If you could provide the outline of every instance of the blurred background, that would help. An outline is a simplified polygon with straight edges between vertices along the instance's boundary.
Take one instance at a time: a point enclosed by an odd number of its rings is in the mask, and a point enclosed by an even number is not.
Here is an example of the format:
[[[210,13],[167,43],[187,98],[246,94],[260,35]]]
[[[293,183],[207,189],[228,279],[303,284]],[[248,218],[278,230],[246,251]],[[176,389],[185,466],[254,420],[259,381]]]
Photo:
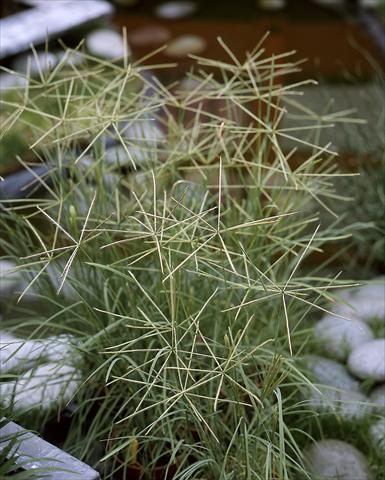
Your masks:
[[[1,16],[9,22],[2,25],[2,58],[7,66],[14,64],[18,54],[30,46],[26,39],[33,33],[22,27],[28,24],[33,29],[40,30],[40,39],[34,35],[35,44],[44,43],[46,32],[52,40],[61,37],[67,45],[74,46],[85,36],[87,46],[87,35],[100,28],[113,29],[120,33],[124,27],[127,32],[127,41],[134,57],[139,58],[166,44],[167,48],[151,59],[152,62],[178,61],[180,73],[191,66],[187,54],[203,55],[220,59],[226,55],[216,40],[219,35],[231,47],[236,56],[240,58],[253,49],[264,34],[270,32],[266,45],[267,50],[277,53],[296,50],[300,59],[305,58],[309,59],[303,66],[301,76],[323,75],[331,79],[341,78],[347,72],[368,77],[371,73],[370,66],[364,57],[363,51],[381,63],[384,52],[384,28],[385,8],[382,0],[222,0],[189,0],[168,2],[153,0],[114,0],[109,7],[105,1],[83,0],[72,1],[64,0],[4,0],[2,4]],[[109,42],[113,54],[113,36],[100,40],[107,51]],[[4,51],[9,41],[18,46],[17,51]],[[46,14],[51,9],[60,10],[60,14]],[[72,17],[66,26],[64,16]],[[26,40],[24,44],[18,37],[23,36]]]

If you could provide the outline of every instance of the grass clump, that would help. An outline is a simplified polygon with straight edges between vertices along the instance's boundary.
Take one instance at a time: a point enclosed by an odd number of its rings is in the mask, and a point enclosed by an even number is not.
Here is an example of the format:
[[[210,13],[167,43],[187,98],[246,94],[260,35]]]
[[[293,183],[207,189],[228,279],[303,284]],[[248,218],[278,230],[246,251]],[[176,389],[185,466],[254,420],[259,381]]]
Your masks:
[[[312,144],[309,156],[299,167],[291,165],[292,152],[282,151],[280,138],[296,141],[296,128],[281,129],[281,121],[286,112],[283,99],[299,94],[302,84],[285,84],[284,77],[299,68],[288,53],[265,58],[261,44],[241,63],[221,41],[229,56],[229,64],[199,57],[190,76],[193,89],[161,84],[142,62],[111,64],[84,56],[87,67],[60,65],[24,90],[13,92],[13,102],[5,100],[7,132],[13,129],[28,111],[43,121],[30,123],[33,133],[31,148],[49,168],[49,177],[36,179],[36,193],[27,199],[2,203],[2,252],[19,263],[18,270],[28,281],[6,322],[8,329],[36,338],[66,332],[77,338],[73,361],[82,372],[82,381],[75,396],[76,408],[64,448],[100,468],[104,478],[118,478],[141,473],[143,478],[214,479],[290,479],[303,472],[301,447],[309,437],[290,420],[299,412],[307,413],[298,397],[298,386],[309,383],[295,363],[308,340],[307,319],[330,298],[330,290],[343,285],[337,279],[301,272],[301,266],[313,253],[322,252],[324,243],[344,238],[335,223],[319,225],[319,209],[332,216],[330,204],[336,194],[331,180],[338,172],[331,146]],[[54,112],[45,108],[47,97],[56,101]],[[33,314],[25,305],[33,299],[39,303]],[[113,153],[105,147],[115,142]]]

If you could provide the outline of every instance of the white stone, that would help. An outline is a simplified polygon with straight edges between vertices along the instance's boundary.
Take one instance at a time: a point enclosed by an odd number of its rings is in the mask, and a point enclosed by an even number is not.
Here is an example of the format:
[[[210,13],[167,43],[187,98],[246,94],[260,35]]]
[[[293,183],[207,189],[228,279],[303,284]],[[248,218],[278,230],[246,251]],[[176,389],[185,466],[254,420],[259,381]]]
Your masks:
[[[345,367],[337,362],[320,357],[312,356],[307,359],[308,368],[313,374],[315,385],[307,390],[306,397],[308,403],[311,408],[319,412],[328,413],[339,416],[345,420],[350,421],[354,419],[361,418],[369,414],[372,409],[367,398],[360,391],[359,383],[351,377]]]
[[[358,287],[354,287],[350,288],[337,288],[333,290],[333,292],[337,300],[348,302],[350,301],[356,292],[357,288]]]
[[[385,454],[385,418],[382,418],[378,420],[370,427],[369,432],[373,445],[375,448],[381,451]]]
[[[335,299],[330,306],[329,310],[333,313],[346,317],[347,319],[351,319],[352,309],[350,305],[354,296],[354,288],[349,288],[347,289],[337,289],[333,292],[335,297]],[[354,316],[353,314],[353,318],[357,318]]]
[[[362,393],[355,391],[349,391],[337,390],[331,387],[317,387],[319,391],[313,390],[308,400],[308,403],[311,408],[321,413],[328,413],[339,417],[346,421],[350,421],[362,418],[370,414],[372,410],[367,398]]]
[[[356,311],[357,317],[358,317],[365,321],[370,322],[377,320],[385,320],[385,304],[384,300],[373,300],[367,299],[360,301],[362,299],[358,298],[355,300],[360,302],[359,306],[357,306]]]
[[[183,205],[185,205],[192,209],[197,209],[204,208],[205,203],[207,204],[207,197],[206,195],[207,191],[202,185],[192,182],[185,181],[180,180],[174,184],[171,191],[171,195],[179,202]]]
[[[0,370],[3,374],[12,371],[22,371],[31,367],[38,362],[43,360],[60,362],[71,354],[72,350],[71,345],[73,341],[73,337],[69,335],[62,335],[40,340],[26,339],[22,339],[14,336],[4,331],[0,331]]]
[[[308,368],[313,374],[317,384],[333,387],[336,389],[359,392],[360,389],[359,384],[355,379],[350,376],[346,368],[338,362],[321,357],[315,356],[309,356],[307,359],[307,364]]]
[[[35,278],[39,271],[37,269],[33,274],[25,272],[25,277],[17,289],[17,299],[22,293],[22,297],[19,299],[21,308],[34,310],[37,308],[41,308],[41,301],[40,296],[46,294],[47,280],[52,284],[56,292],[57,292],[61,283],[61,277],[65,266],[65,262],[53,263],[55,262],[50,262],[48,266],[41,266],[40,269],[45,268],[43,273],[31,286],[30,282]],[[74,302],[79,300],[77,293],[71,284],[71,272],[69,273],[60,291],[59,296],[63,297],[67,300]],[[89,208],[85,208],[85,212],[87,212]]]
[[[44,348],[42,344],[31,340],[24,340],[16,337],[4,331],[1,331],[0,336],[0,369],[3,374],[18,369],[24,369],[38,360],[42,357]]]
[[[69,362],[74,362],[76,357],[74,354],[75,351],[73,347],[74,341],[74,336],[67,334],[61,334],[61,335],[49,337],[46,339],[40,340],[44,347],[44,354],[46,358],[49,362],[57,362],[59,363],[64,361]]]
[[[105,153],[105,160],[110,164],[117,167],[131,165],[135,164],[135,167],[149,162],[152,160],[159,161],[158,155],[159,151],[158,148],[160,143],[164,142],[164,135],[157,125],[155,120],[146,119],[138,119],[123,126],[120,132],[122,137],[125,141],[125,148],[122,144],[108,148]]]
[[[313,475],[311,478],[322,480],[371,480],[372,476],[370,472],[368,463],[363,454],[350,444],[337,440],[324,440],[315,443],[306,449],[304,453],[306,464]]]
[[[115,167],[127,166],[135,164],[135,166],[145,162],[147,156],[144,153],[139,147],[135,147],[129,146],[125,148],[121,145],[115,146],[108,149],[105,154],[105,159],[107,162]]]
[[[374,409],[376,413],[381,414],[385,416],[385,384],[379,386],[372,391],[370,395],[370,402],[374,404],[375,404]]]
[[[171,37],[171,32],[163,26],[159,25],[148,25],[132,31],[128,34],[128,38],[131,44],[139,47],[154,46],[162,45],[166,43]]]
[[[346,290],[342,292],[343,298],[348,304],[340,304],[333,309],[333,312],[350,319],[355,318],[366,322],[370,322],[376,319],[385,320],[385,279],[382,277],[376,279],[371,283],[358,288]]]
[[[189,54],[200,54],[206,49],[207,45],[206,41],[202,37],[195,35],[182,35],[171,41],[165,51],[165,53],[171,57],[180,58],[187,56]]]
[[[20,271],[15,270],[17,266],[15,263],[7,260],[0,260],[0,301],[5,302],[7,299],[7,297],[15,293],[21,287],[22,283],[22,276]]]
[[[179,85],[179,91],[186,93],[190,93],[194,91],[195,89],[198,93],[199,92],[199,88],[198,87],[202,85],[197,79],[187,76],[185,76],[181,81]]]
[[[25,87],[28,83],[28,79],[24,76],[19,75],[15,73],[1,73],[0,76],[0,91],[2,92],[6,91],[10,89],[21,88]]]
[[[377,381],[385,381],[385,339],[378,339],[376,340],[372,340],[361,345],[352,351],[348,360],[348,366],[351,372],[359,378],[364,379],[371,379]]]
[[[118,188],[120,180],[121,180],[121,176],[114,174],[106,174],[104,175],[103,176],[103,182],[106,187],[108,190],[113,192]]]
[[[127,44],[126,48],[124,48],[124,39],[119,33],[113,30],[105,29],[100,29],[94,31],[87,35],[86,40],[86,45],[87,49],[91,55],[108,59],[116,59],[124,57],[125,53],[128,55],[132,54]]]
[[[385,320],[385,281],[383,277],[375,280],[376,283],[365,285],[359,288],[354,298],[353,307],[355,307],[357,312],[357,316],[361,316],[363,320],[369,321],[376,319]]]
[[[373,300],[369,298],[362,298],[355,296],[349,303],[349,305],[341,305],[334,310],[335,313],[349,319],[356,319],[370,323],[374,321],[379,319],[381,320],[385,319],[385,303],[380,300]]]
[[[279,10],[285,7],[287,3],[287,0],[258,0],[258,7],[264,10]]]
[[[67,403],[73,396],[79,384],[79,374],[74,367],[66,365],[59,365],[56,363],[49,363],[30,370],[20,376],[16,382],[6,382],[0,383],[0,399],[3,406],[11,407],[19,411],[23,411],[40,408],[49,409],[58,404],[63,403]]]
[[[344,366],[332,360],[330,360],[320,357],[312,356],[308,358],[308,368],[313,374],[314,387],[307,389],[305,396],[310,407],[317,411],[324,412],[339,416],[345,420],[349,421],[357,418],[361,418],[370,413],[372,409],[367,398],[360,391],[359,383],[351,377]]]
[[[361,344],[373,339],[373,334],[369,326],[363,322],[355,319],[349,320],[330,315],[327,315],[316,324],[315,331],[315,336],[322,344],[329,355],[341,360],[345,360],[350,352]]]
[[[12,69],[16,71],[24,74],[28,74],[28,67],[30,75],[37,76],[41,73],[45,73],[53,69],[58,63],[58,59],[56,55],[50,52],[36,52],[36,57],[34,53],[29,53],[23,54],[18,56],[12,64]]]
[[[85,59],[80,52],[74,51],[65,50],[57,52],[56,53],[56,54],[58,61],[70,66],[78,66],[84,63]]]
[[[170,1],[159,5],[155,10],[155,14],[160,18],[167,19],[179,19],[187,17],[193,14],[197,10],[197,6],[195,2],[189,1]]]
[[[58,292],[62,282],[62,276],[65,265],[64,263],[55,263],[51,262],[46,269],[47,274],[54,287],[55,291]],[[76,291],[71,284],[71,271],[65,281],[59,293],[59,296],[62,296],[68,300],[73,302],[79,300],[79,297]],[[89,206],[83,204],[85,203],[84,198],[81,198],[77,204],[78,209],[83,206],[81,213],[86,214]]]
[[[356,296],[360,298],[369,298],[373,300],[379,301],[383,301],[385,297],[385,277],[378,277],[372,281],[372,283],[359,287],[356,292]]]

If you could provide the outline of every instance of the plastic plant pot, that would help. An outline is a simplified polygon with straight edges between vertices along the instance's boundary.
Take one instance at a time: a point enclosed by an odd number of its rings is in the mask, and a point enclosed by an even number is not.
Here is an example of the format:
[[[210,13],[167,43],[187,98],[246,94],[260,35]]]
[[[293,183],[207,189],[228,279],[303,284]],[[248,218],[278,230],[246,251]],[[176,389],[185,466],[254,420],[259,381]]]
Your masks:
[[[100,480],[99,473],[84,463],[21,427],[13,422],[8,422],[5,419],[1,420],[0,435],[0,453],[4,452],[7,457],[12,457],[13,461],[24,471],[35,471],[39,476],[36,478],[47,480]]]

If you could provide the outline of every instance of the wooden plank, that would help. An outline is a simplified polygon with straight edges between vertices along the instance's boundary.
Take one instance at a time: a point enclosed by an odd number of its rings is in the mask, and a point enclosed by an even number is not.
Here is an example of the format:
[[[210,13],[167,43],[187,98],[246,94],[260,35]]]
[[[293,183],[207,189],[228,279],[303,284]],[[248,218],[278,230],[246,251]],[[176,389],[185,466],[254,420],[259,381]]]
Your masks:
[[[52,2],[49,8],[37,7],[23,11],[0,20],[0,59],[17,54],[29,49],[31,44],[36,45],[44,43],[46,39],[55,38],[76,27],[94,20],[113,14],[113,7],[109,2],[102,0],[73,1],[63,0]]]

